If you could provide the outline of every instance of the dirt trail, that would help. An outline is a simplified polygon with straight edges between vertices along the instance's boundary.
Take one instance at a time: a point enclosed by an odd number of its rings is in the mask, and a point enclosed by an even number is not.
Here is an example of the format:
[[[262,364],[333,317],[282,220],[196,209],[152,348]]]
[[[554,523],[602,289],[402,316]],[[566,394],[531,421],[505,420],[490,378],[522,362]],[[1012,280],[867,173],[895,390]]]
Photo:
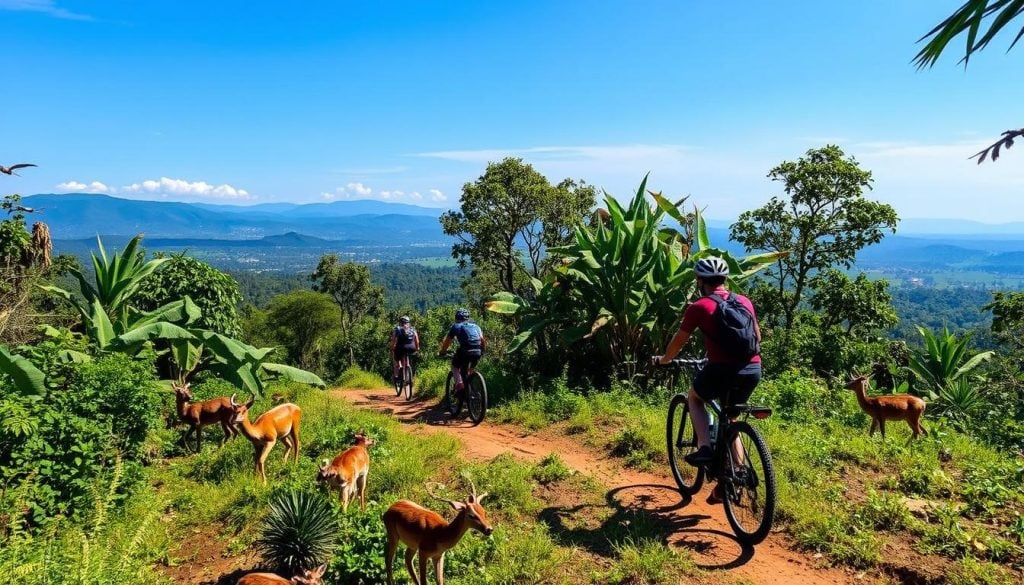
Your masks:
[[[528,461],[535,461],[556,452],[569,467],[593,477],[609,489],[606,498],[609,507],[624,511],[640,511],[651,515],[666,527],[667,543],[688,550],[700,567],[712,570],[718,569],[744,576],[759,585],[865,583],[871,580],[839,569],[818,567],[814,558],[791,550],[783,534],[773,534],[755,549],[741,546],[733,537],[721,505],[709,505],[704,502],[708,488],[688,502],[682,500],[667,469],[664,473],[647,473],[627,468],[606,454],[599,453],[566,436],[547,432],[528,433],[513,426],[486,422],[474,427],[467,421],[450,421],[429,401],[408,402],[395,396],[392,389],[371,390],[332,390],[332,395],[346,399],[358,407],[389,413],[404,423],[417,425],[412,432],[455,434],[463,440],[465,453],[474,460],[487,460],[506,452]],[[548,515],[556,521],[575,512],[572,507],[564,507]]]

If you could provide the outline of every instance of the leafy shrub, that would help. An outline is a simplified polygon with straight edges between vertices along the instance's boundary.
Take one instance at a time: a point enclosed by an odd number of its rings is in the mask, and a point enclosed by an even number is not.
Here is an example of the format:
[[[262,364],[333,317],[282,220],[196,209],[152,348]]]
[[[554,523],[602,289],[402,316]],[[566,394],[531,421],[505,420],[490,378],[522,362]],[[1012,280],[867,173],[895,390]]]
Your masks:
[[[336,381],[335,385],[346,388],[361,389],[372,389],[385,388],[391,386],[378,374],[364,371],[357,367],[350,367],[343,372]]]
[[[385,552],[386,542],[386,533],[381,517],[386,508],[378,504],[369,504],[365,514],[354,508],[340,517],[340,542],[329,565],[327,573],[327,582],[360,585],[368,585],[386,582]],[[399,553],[396,574],[400,572],[398,568],[403,564]]]
[[[425,368],[417,370],[417,377],[415,383],[415,390],[418,395],[423,398],[435,398],[443,395],[446,381],[450,368],[444,364],[436,364]]]
[[[566,466],[557,453],[551,453],[541,460],[535,467],[532,474],[534,479],[544,485],[560,481],[569,477],[573,474],[573,470]]]
[[[507,511],[517,514],[531,513],[540,507],[540,503],[533,495],[533,471],[532,466],[517,460],[510,453],[504,453],[484,464],[470,465],[465,472],[473,479],[479,492],[490,492],[484,507]],[[460,499],[466,494],[460,493],[456,497]]]
[[[142,280],[132,300],[136,307],[149,312],[170,302],[189,296],[201,310],[201,315],[194,325],[230,336],[237,336],[241,331],[237,307],[242,300],[239,284],[235,279],[204,262],[181,253],[173,255],[159,270]]]
[[[40,524],[56,514],[76,515],[88,506],[97,479],[110,473],[118,457],[123,461],[123,478],[118,484],[125,493],[141,478],[141,464],[146,455],[145,444],[148,434],[158,426],[160,398],[149,363],[115,354],[95,361],[67,366],[65,388],[51,390],[43,400],[4,401],[6,411],[15,411],[23,422],[18,429],[3,430],[5,440],[0,443],[0,484],[16,485],[31,473],[27,512],[33,523]],[[0,388],[0,393],[8,394],[8,388]]]
[[[256,544],[265,561],[271,566],[293,573],[320,565],[328,560],[336,545],[338,526],[333,507],[325,497],[315,492],[291,491],[280,496],[271,503],[269,511],[263,523],[262,534]]]

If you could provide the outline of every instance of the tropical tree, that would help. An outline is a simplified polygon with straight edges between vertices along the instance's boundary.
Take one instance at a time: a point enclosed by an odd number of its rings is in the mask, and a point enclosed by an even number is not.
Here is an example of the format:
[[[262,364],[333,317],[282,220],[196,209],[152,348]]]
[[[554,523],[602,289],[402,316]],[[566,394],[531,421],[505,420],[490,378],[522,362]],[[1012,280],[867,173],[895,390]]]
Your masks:
[[[510,349],[514,351],[544,332],[557,331],[562,343],[571,344],[586,339],[593,340],[624,376],[631,377],[646,370],[647,358],[663,347],[674,332],[684,308],[695,293],[694,263],[703,257],[718,256],[726,260],[732,271],[730,282],[734,287],[785,252],[776,252],[737,259],[725,251],[711,246],[700,210],[688,215],[680,209],[685,200],[671,202],[659,194],[652,194],[654,205],[646,198],[646,177],[627,208],[609,195],[605,197],[607,220],[588,225],[579,222],[574,229],[574,240],[569,245],[548,250],[556,259],[554,271],[543,281],[533,281],[536,301],[525,299],[509,291],[497,294],[488,305],[488,310],[522,317],[520,331]],[[686,232],[681,232],[665,224],[666,217],[693,227]]]
[[[349,365],[355,365],[355,357],[351,335],[354,324],[365,316],[379,315],[382,311],[384,302],[384,289],[373,284],[368,266],[353,262],[341,262],[335,254],[328,254],[321,258],[316,269],[310,276],[315,291],[330,295],[341,310],[339,321],[344,341],[349,349]]]
[[[239,284],[235,279],[204,262],[181,253],[170,256],[168,261],[147,278],[143,279],[132,298],[133,305],[142,310],[152,311],[172,301],[188,297],[195,303],[201,313],[193,325],[235,337],[241,332],[237,308],[242,299]]]
[[[928,41],[917,54],[914,60],[919,69],[933,67],[950,43],[960,36],[966,34],[965,51],[960,61],[966,67],[972,55],[988,47],[997,35],[1005,30],[1024,13],[1024,0],[967,0],[955,12],[937,25],[920,39]],[[1024,128],[1004,131],[1000,139],[976,154],[972,158],[976,157],[979,164],[988,158],[994,161],[998,159],[1001,148],[1011,148],[1015,139],[1024,136]],[[1008,49],[1012,49],[1024,35],[1023,26],[1014,37]],[[982,28],[987,24],[987,28],[982,33]]]
[[[267,323],[276,337],[286,349],[292,361],[305,368],[316,368],[322,366],[322,354],[326,348],[325,344],[341,317],[340,310],[329,295],[312,291],[306,290],[278,295],[271,300],[267,310]]]
[[[993,351],[988,351],[971,354],[969,346],[971,336],[969,332],[959,338],[944,327],[941,333],[935,334],[921,326],[917,327],[924,340],[924,347],[913,351],[909,366],[910,370],[915,376],[922,386],[914,385],[916,391],[935,401],[941,394],[958,388],[951,386],[959,380],[964,379],[983,362],[993,357]]]
[[[768,177],[783,184],[786,197],[774,197],[764,206],[741,214],[737,222],[731,226],[731,238],[741,243],[750,251],[789,252],[777,255],[775,264],[763,274],[774,285],[777,304],[782,307],[782,325],[787,330],[791,330],[811,277],[818,271],[838,266],[851,268],[858,252],[865,247],[880,242],[886,231],[894,232],[898,219],[895,211],[890,205],[866,199],[863,194],[871,185],[871,172],[860,168],[854,157],[847,157],[839,147],[830,145],[823,148],[810,150],[795,162],[785,161],[770,171]]]
[[[864,272],[859,274],[853,280],[844,272],[834,269],[828,269],[813,276],[810,284],[812,291],[809,301],[812,308],[820,312],[822,323],[826,329],[840,325],[848,335],[852,333],[866,333],[894,326],[898,321],[889,290],[889,282],[883,279],[870,280]]]
[[[517,291],[527,277],[540,278],[549,266],[545,261],[547,248],[564,244],[571,235],[571,226],[582,219],[594,205],[595,189],[585,183],[567,179],[553,187],[546,177],[518,158],[509,157],[497,163],[490,163],[483,174],[474,182],[464,184],[459,210],[446,212],[441,218],[444,232],[458,240],[452,249],[452,255],[463,269],[471,263],[474,272],[487,271],[497,274],[497,284],[506,291]]]

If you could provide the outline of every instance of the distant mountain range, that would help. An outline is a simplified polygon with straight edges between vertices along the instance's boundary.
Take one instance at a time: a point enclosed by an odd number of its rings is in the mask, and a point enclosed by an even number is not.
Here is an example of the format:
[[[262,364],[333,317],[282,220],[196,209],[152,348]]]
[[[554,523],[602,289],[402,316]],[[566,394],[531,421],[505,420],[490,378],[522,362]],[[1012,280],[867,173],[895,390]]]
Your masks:
[[[96,236],[130,236],[140,233],[152,238],[253,239],[292,232],[333,240],[380,243],[390,241],[399,244],[447,242],[438,222],[440,210],[378,201],[343,201],[305,205],[285,204],[270,204],[247,207],[122,199],[105,195],[85,194],[42,194],[23,198],[24,205],[42,210],[38,218],[46,221],[56,239],[69,240]]]

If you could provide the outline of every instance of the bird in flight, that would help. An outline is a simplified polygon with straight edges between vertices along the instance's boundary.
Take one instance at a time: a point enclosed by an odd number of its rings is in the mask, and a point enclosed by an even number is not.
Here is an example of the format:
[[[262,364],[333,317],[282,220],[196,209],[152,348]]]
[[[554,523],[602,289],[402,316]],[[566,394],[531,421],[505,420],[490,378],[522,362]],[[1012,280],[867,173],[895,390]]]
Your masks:
[[[26,213],[33,213],[37,212],[42,211],[42,208],[37,208],[27,207],[18,205],[13,207],[14,211]]]
[[[18,175],[14,171],[18,169],[30,167],[36,167],[37,165],[29,163],[18,163],[20,164],[15,164],[9,167],[7,167],[0,165],[0,173],[8,175]]]

